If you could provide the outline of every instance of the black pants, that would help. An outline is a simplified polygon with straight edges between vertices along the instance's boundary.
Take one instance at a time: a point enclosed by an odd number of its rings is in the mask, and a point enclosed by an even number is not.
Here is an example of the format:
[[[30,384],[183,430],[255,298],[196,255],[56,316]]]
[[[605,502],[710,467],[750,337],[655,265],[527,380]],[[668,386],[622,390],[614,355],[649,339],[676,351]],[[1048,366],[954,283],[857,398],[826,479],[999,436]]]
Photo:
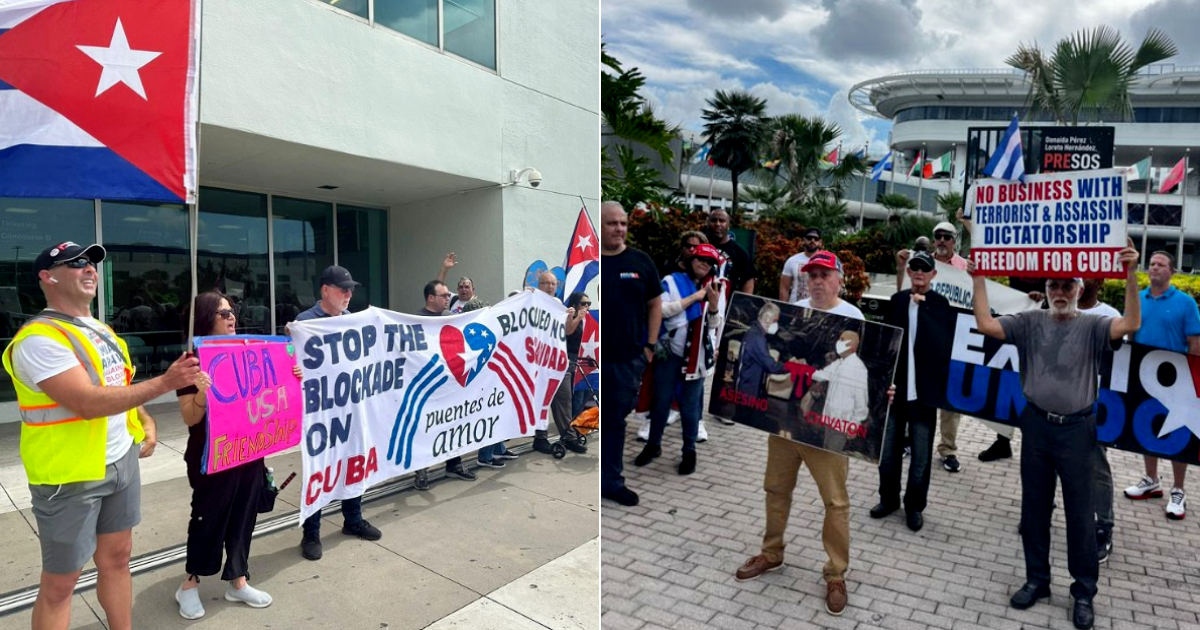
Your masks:
[[[265,480],[265,464],[263,460],[256,460],[216,474],[201,474],[198,465],[188,464],[188,478],[193,492],[187,542],[186,572],[190,575],[205,576],[216,574],[221,566],[222,550],[227,556],[221,580],[231,581],[238,577],[249,577],[248,560],[253,530],[256,524],[258,502]]]
[[[1067,533],[1068,569],[1074,581],[1070,588],[1072,596],[1087,598],[1094,596],[1097,590],[1098,566],[1093,490],[1093,471],[1096,442],[1096,424],[1094,415],[1072,417],[1062,424],[1053,423],[1031,405],[1027,404],[1021,416],[1022,441],[1020,466],[1022,489],[1021,527],[1028,582],[1038,585],[1050,585],[1051,571],[1049,559],[1051,515],[1057,480],[1061,480]]]
[[[634,408],[647,362],[643,355],[626,362],[605,361],[601,363],[601,397],[600,414],[604,435],[604,443],[601,449],[601,492],[613,492],[625,487],[623,472],[623,456],[626,428],[626,417]]]
[[[892,413],[885,431],[879,467],[880,483],[879,487],[880,501],[888,505],[899,505],[905,431],[912,437],[912,451],[903,503],[906,512],[921,512],[926,508],[931,472],[931,463],[937,412],[936,408],[914,401],[896,401],[892,408]]]

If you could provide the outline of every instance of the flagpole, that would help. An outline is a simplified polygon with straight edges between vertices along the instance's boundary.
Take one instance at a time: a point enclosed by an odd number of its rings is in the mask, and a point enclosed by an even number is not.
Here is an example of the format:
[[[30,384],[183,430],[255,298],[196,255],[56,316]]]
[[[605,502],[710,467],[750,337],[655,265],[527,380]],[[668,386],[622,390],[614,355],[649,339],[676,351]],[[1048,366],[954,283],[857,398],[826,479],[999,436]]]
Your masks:
[[[1184,245],[1184,236],[1186,221],[1187,186],[1186,186],[1190,157],[1190,146],[1185,151],[1183,175],[1181,180],[1182,196],[1179,238],[1177,247],[1176,268],[1182,265]]]
[[[923,188],[923,173],[924,165],[927,160],[926,151],[926,143],[922,141],[922,147],[921,152],[918,157],[921,170],[917,172],[918,184],[917,212],[923,212],[922,204]]]
[[[893,153],[892,163],[887,194],[892,194],[894,190],[894,184],[895,174],[898,163],[898,156],[896,156],[894,146],[889,148]]]
[[[198,290],[198,217],[200,194],[199,174],[200,170],[202,86],[202,34],[201,29],[203,0],[196,0],[193,24],[194,31],[193,36],[196,47],[196,115],[195,130],[196,136],[195,159],[195,179],[193,183],[195,189],[188,207],[189,235],[189,251],[191,278],[191,296],[188,306],[188,335],[185,351],[192,352],[194,347],[195,325],[195,307]]]
[[[1150,147],[1149,151],[1146,188],[1143,218],[1143,229],[1141,239],[1140,261],[1142,270],[1145,270],[1148,257],[1146,250],[1147,244],[1148,218],[1150,211],[1150,193],[1153,183],[1152,169],[1153,161],[1153,152],[1154,148]]]

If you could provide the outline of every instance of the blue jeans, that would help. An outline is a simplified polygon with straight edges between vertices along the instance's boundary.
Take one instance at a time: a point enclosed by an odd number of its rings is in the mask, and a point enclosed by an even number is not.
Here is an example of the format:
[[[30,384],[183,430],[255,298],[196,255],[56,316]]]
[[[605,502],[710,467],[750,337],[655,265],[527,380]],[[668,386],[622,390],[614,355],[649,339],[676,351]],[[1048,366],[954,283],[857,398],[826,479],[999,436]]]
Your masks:
[[[673,399],[678,399],[683,439],[683,452],[695,452],[695,446],[702,409],[704,379],[684,380],[682,371],[686,360],[671,353],[666,359],[657,359],[654,364],[654,385],[653,400],[650,413],[651,426],[647,445],[660,446],[670,412]]]
[[[341,500],[341,507],[345,525],[350,526],[363,521],[361,505],[362,503],[362,496]],[[319,512],[312,515],[303,522],[303,533],[305,537],[319,537],[320,531],[320,524],[321,514]]]
[[[626,418],[633,409],[647,362],[643,355],[622,363],[608,361],[601,363],[601,422],[604,429],[605,444],[601,450],[601,489],[603,493],[613,492],[625,487],[623,475],[623,456],[626,428]]]
[[[478,452],[478,461],[488,463],[492,462],[496,455],[503,453],[506,449],[504,440],[492,445],[481,448]]]

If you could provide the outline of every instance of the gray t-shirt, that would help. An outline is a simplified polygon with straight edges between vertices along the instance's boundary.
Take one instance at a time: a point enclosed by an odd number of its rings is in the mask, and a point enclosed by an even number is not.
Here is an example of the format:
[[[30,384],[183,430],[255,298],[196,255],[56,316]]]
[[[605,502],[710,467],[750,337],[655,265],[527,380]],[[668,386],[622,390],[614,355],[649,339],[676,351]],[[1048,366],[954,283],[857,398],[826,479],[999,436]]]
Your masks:
[[[1019,357],[1022,388],[1026,399],[1045,411],[1062,414],[1074,413],[1094,405],[1098,391],[1098,376],[1102,354],[1109,344],[1112,320],[1102,316],[1082,314],[1067,321],[1055,321],[1048,310],[1035,310],[1000,317],[999,322],[1006,335],[1006,340],[1017,347]]]

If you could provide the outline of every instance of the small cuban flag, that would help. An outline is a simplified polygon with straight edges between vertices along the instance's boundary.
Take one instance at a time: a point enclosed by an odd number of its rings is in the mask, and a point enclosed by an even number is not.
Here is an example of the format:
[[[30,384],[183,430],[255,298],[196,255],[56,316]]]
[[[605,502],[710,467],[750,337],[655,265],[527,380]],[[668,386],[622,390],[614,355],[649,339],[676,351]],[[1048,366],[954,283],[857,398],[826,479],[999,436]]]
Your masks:
[[[1025,178],[1024,160],[1020,134],[1018,117],[1014,115],[1013,119],[999,143],[995,152],[983,170],[983,175],[1003,180],[1024,182]]]
[[[884,171],[892,169],[892,164],[893,152],[889,151],[872,169],[871,178],[872,181],[878,181],[882,175]]]

